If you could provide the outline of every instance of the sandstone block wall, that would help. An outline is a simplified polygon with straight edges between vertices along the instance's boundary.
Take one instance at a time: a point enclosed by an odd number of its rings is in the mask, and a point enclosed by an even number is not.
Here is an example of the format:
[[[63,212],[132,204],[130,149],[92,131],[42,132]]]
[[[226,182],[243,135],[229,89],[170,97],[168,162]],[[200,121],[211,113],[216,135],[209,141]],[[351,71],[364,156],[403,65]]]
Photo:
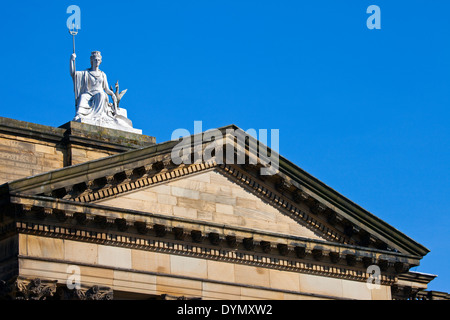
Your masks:
[[[22,178],[57,169],[64,167],[64,163],[66,152],[64,148],[59,147],[57,143],[48,142],[37,139],[4,134],[0,134],[0,184],[5,182]]]
[[[118,195],[117,197],[101,200],[95,203],[103,205],[152,213],[185,218],[228,225],[239,226],[264,231],[269,230],[273,232],[315,239],[324,239],[319,235],[291,218],[280,210],[265,202],[256,195],[230,180],[222,174],[214,170],[193,175],[159,185],[146,187],[140,190]]]
[[[53,279],[64,285],[71,274],[69,266],[79,266],[81,281],[88,285],[101,285],[110,287],[116,292],[130,292],[151,295],[168,294],[178,296],[200,297],[204,299],[331,299],[335,298],[354,299],[390,299],[390,286],[382,286],[378,289],[369,289],[364,282],[333,278],[278,270],[241,264],[235,264],[223,261],[206,260],[201,258],[185,256],[91,243],[21,234],[19,238],[19,251],[20,275],[26,277],[37,277]]]

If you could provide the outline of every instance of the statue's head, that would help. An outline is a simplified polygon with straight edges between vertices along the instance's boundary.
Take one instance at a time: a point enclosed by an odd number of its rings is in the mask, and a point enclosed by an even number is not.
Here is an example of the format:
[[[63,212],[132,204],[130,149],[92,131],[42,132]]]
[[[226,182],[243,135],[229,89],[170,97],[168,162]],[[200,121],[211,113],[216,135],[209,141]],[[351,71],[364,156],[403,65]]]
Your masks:
[[[93,67],[97,67],[101,64],[102,60],[102,57],[100,51],[92,51],[91,54],[90,58],[91,66]]]

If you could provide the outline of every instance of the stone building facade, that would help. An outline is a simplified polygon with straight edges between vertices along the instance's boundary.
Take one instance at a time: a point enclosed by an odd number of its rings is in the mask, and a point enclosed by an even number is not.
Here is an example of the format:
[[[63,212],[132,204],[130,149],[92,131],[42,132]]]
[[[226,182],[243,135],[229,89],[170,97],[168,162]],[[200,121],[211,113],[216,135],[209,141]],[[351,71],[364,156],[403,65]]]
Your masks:
[[[0,118],[0,296],[4,299],[364,299],[449,299],[448,293],[426,291],[427,285],[436,276],[409,271],[411,267],[417,266],[429,250],[324,184],[281,156],[277,175],[267,176],[260,175],[261,164],[224,164],[216,159],[189,164],[175,164],[170,155],[177,141],[158,143],[152,137],[71,122],[57,128]],[[226,133],[230,129],[239,135],[243,131],[233,125],[218,129],[224,134],[219,146],[224,149],[228,144],[235,150],[235,137]],[[202,144],[200,149],[191,147],[192,153],[204,150],[206,145]]]

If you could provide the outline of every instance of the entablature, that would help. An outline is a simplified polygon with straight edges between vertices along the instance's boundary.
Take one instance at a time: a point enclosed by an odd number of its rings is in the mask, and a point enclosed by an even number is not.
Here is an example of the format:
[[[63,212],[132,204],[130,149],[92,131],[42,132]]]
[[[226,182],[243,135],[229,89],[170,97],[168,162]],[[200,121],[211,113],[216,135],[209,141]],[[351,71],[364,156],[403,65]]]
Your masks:
[[[359,246],[298,237],[269,232],[257,231],[243,227],[235,227],[177,217],[145,213],[137,211],[107,207],[94,204],[76,202],[39,196],[13,195],[3,223],[10,226],[8,230],[14,229],[16,233],[32,234],[47,237],[63,238],[133,248],[139,250],[148,250],[182,255],[199,256],[205,258],[266,267],[362,281],[366,281],[370,275],[366,268],[371,265],[378,265],[382,274],[382,283],[391,284],[395,282],[398,274],[406,272],[410,267],[418,264],[421,257]]]

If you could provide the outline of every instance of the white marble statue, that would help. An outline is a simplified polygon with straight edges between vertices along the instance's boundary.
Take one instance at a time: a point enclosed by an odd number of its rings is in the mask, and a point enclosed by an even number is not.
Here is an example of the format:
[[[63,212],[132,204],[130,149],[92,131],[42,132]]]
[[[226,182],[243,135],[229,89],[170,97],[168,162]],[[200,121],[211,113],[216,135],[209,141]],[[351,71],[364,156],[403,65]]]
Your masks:
[[[81,122],[104,127],[138,133],[143,133],[138,129],[134,129],[131,122],[127,117],[126,110],[118,107],[118,97],[113,91],[109,89],[107,78],[105,73],[98,68],[102,61],[101,53],[98,51],[93,51],[90,58],[91,68],[81,71],[75,71],[75,64],[76,54],[72,53],[70,61],[70,73],[74,82],[74,86],[76,102],[76,114],[73,121]],[[113,103],[110,104],[108,94],[112,97]]]

